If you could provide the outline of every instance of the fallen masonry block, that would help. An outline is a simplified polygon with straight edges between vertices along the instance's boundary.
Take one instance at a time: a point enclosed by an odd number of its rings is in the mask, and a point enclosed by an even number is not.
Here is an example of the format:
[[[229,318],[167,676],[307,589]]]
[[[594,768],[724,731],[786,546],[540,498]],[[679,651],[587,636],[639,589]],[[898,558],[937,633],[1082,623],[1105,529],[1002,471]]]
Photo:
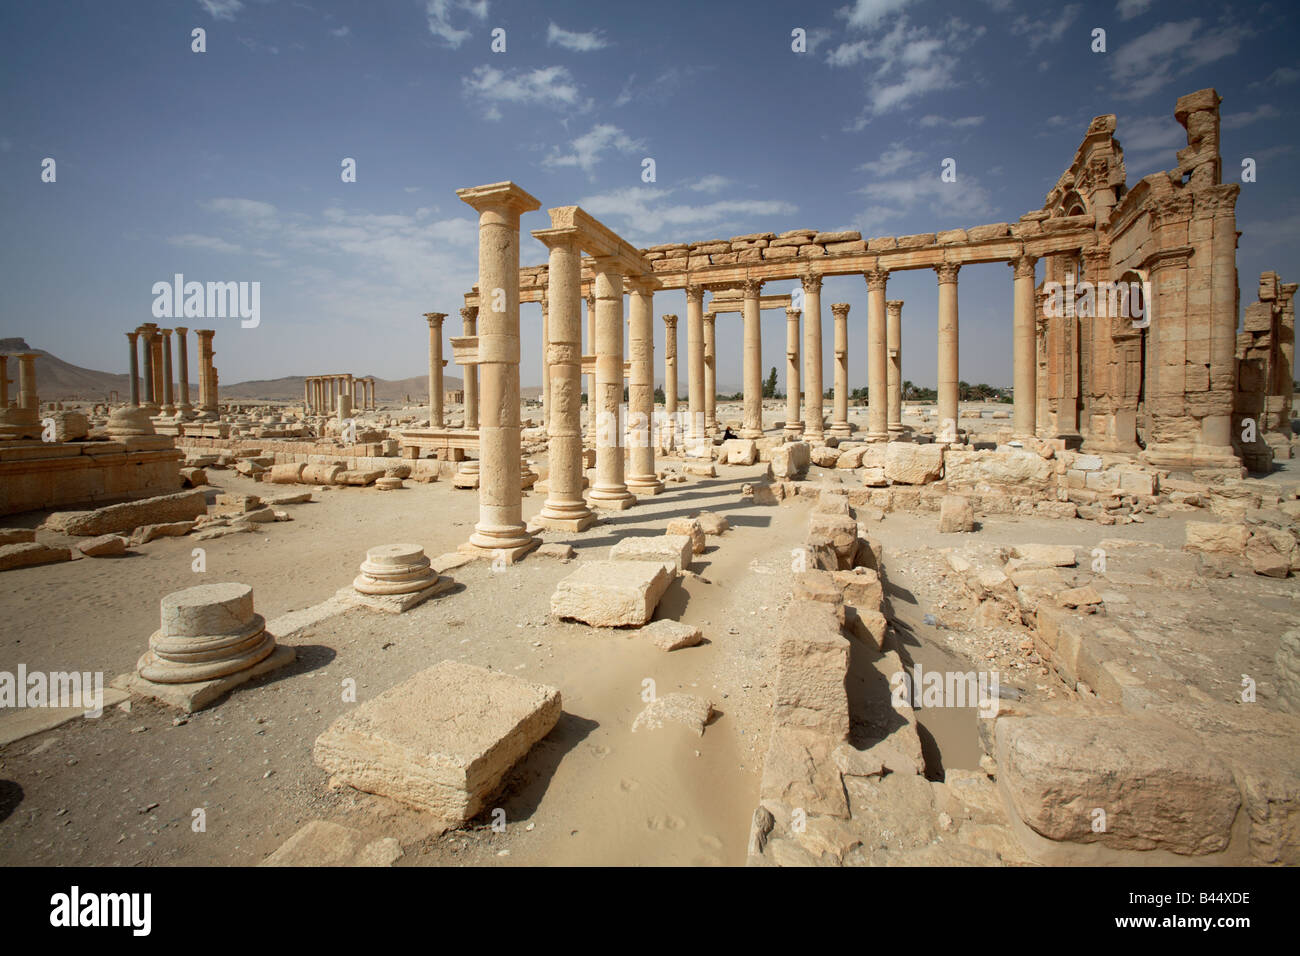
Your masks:
[[[313,820],[300,829],[275,851],[258,865],[268,867],[378,867],[389,866],[403,855],[399,842],[391,837],[367,841],[361,831],[324,820]]]
[[[310,464],[304,467],[301,474],[300,481],[305,484],[322,485],[331,485],[341,483],[340,477],[346,469],[340,464],[334,463],[332,464]]]
[[[713,714],[712,701],[697,696],[680,693],[674,693],[654,699],[640,712],[633,722],[631,730],[634,734],[640,729],[652,730],[661,729],[666,722],[676,722],[686,726],[701,736]]]
[[[955,533],[970,532],[974,530],[974,512],[970,499],[964,496],[954,495],[946,495],[942,500],[940,510],[940,520],[939,529],[940,533]]]
[[[690,566],[693,550],[693,539],[685,535],[666,535],[647,537],[625,537],[611,547],[609,557],[613,561],[652,561],[671,562],[678,574]]]
[[[694,626],[667,619],[655,621],[641,629],[641,633],[649,637],[656,646],[665,651],[670,651],[698,645],[703,638],[699,629]]]
[[[562,709],[560,692],[555,688],[448,659],[417,674],[339,717],[314,743],[313,761],[329,773],[331,786],[343,785],[389,798],[430,813],[449,824],[463,824],[479,814],[507,774],[558,722]]]
[[[163,537],[179,537],[188,534],[195,526],[195,521],[181,521],[146,525],[135,529],[131,536],[130,542],[134,547]]]
[[[35,542],[35,529],[28,529],[20,528],[18,529],[0,529],[0,546],[23,543]]]
[[[306,467],[306,463],[288,463],[273,466],[263,478],[263,482],[279,484],[291,484],[299,482]]]
[[[841,613],[832,605],[818,601],[797,600],[788,605],[783,615],[777,651],[778,658],[773,725],[817,731],[837,742],[846,739],[849,731],[849,713],[845,681],[848,671],[849,641],[840,633]]]
[[[642,626],[650,620],[659,601],[676,576],[672,562],[656,561],[608,560],[586,562],[559,583],[551,599],[551,610],[557,617],[574,619],[597,627]]]
[[[1018,560],[1015,569],[1026,567],[1072,567],[1076,565],[1077,558],[1073,547],[1062,545],[1025,544],[1012,548],[1013,559]],[[1013,562],[1008,562],[1009,569]]]
[[[64,547],[55,547],[32,541],[0,546],[0,571],[70,560],[71,556],[70,548]]]
[[[105,535],[79,542],[76,547],[82,554],[92,557],[104,557],[125,554],[127,546],[127,539],[118,535]]]
[[[721,457],[725,458],[726,463],[730,465],[753,465],[757,460],[758,453],[756,443],[751,439],[730,439],[723,442]]]
[[[796,441],[777,446],[772,452],[771,463],[774,476],[783,479],[802,479],[806,474],[811,460],[810,455],[810,447],[806,442]]]
[[[108,533],[129,532],[138,527],[153,523],[167,523],[193,519],[207,512],[206,496],[202,491],[194,490],[185,492],[111,505],[94,511],[52,513],[44,524],[46,528],[75,536],[93,537]]]
[[[938,480],[943,473],[944,463],[944,448],[940,445],[930,444],[926,445],[901,442],[889,442],[885,462],[885,477],[894,483],[916,485]]]
[[[1244,524],[1224,524],[1212,522],[1188,521],[1185,526],[1185,549],[1214,554],[1236,555],[1240,556],[1244,554],[1250,535],[1250,529]]]
[[[731,526],[727,518],[708,511],[703,511],[694,516],[706,535],[719,536],[730,530]]]
[[[670,521],[666,529],[666,535],[688,535],[692,540],[692,553],[696,555],[703,554],[706,549],[706,536],[703,528],[698,519],[688,518],[677,518]]]

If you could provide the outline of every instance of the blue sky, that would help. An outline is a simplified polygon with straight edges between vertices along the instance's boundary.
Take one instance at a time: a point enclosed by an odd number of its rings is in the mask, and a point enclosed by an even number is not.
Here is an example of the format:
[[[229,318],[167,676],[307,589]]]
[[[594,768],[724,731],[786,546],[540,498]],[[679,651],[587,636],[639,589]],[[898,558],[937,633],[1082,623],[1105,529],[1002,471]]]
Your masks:
[[[4,292],[0,336],[17,335],[80,366],[126,371],[125,330],[151,319],[152,285],[179,272],[198,281],[260,281],[262,320],[255,330],[214,318],[222,383],[329,371],[405,378],[426,368],[426,310],[450,312],[446,335],[459,334],[461,295],[476,279],[475,217],[453,190],[510,178],[542,200],[543,210],[524,216],[523,264],[545,262],[545,250],[526,231],[547,226],[545,207],[578,203],[637,245],[803,228],[900,235],[1016,219],[1043,203],[1094,115],[1116,112],[1130,181],[1173,165],[1184,134],[1171,115],[1178,95],[1212,85],[1222,95],[1224,178],[1239,176],[1241,156],[1257,159],[1258,182],[1244,185],[1238,208],[1242,304],[1252,301],[1262,268],[1295,282],[1300,221],[1296,110],[1300,81],[1296,7],[1159,0],[1049,5],[1029,0],[841,0],[829,3],[593,3],[480,0],[48,2],[0,6],[0,213]],[[962,379],[1005,385],[1011,372],[1011,272],[1004,264],[964,268],[960,281]],[[932,272],[896,273],[888,296],[904,299],[904,378],[934,385],[936,289]],[[866,284],[859,278],[833,278],[822,292],[827,343],[831,301],[850,302],[850,384],[865,385]],[[719,318],[719,386],[740,382],[741,319]],[[540,306],[523,307],[523,385],[540,383]],[[764,313],[764,367],[784,368],[784,314]],[[655,313],[685,313],[684,295],[656,295]],[[958,184],[940,183],[940,162],[956,159]],[[1090,52],[1093,28],[1107,30],[1107,53]],[[356,159],[357,182],[341,182],[340,162]],[[41,182],[43,158],[56,159],[57,182]],[[206,30],[206,53],[191,52],[192,29]],[[806,30],[807,52],[790,50],[794,28]],[[641,182],[643,158],[655,159],[656,182]],[[491,51],[493,29],[505,29],[506,52]]]

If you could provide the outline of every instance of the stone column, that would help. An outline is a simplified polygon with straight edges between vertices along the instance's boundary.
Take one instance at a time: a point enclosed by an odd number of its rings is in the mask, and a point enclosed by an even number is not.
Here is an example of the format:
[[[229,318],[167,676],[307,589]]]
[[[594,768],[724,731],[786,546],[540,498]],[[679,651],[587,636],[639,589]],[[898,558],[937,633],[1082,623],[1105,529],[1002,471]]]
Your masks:
[[[479,414],[478,365],[464,366],[464,427],[473,431],[479,428]],[[460,309],[463,322],[463,336],[476,336],[477,321],[479,306],[467,306]]]
[[[176,413],[176,406],[174,401],[171,339],[172,329],[161,329],[163,361],[163,413],[170,417],[174,417]]]
[[[593,507],[623,510],[635,504],[636,500],[625,485],[624,436],[619,414],[622,403],[624,372],[622,277],[616,260],[603,257],[594,259],[594,284],[596,299],[595,355],[596,365],[596,478],[589,496]]]
[[[150,344],[152,363],[152,372],[154,384],[154,404],[158,406],[158,411],[164,411],[162,406],[166,404],[164,384],[164,376],[162,348],[163,341],[159,329],[155,326],[151,331]]]
[[[195,330],[199,340],[200,372],[200,404],[205,414],[215,413],[217,409],[217,395],[214,387],[213,346],[213,338],[215,330],[201,330]]]
[[[304,413],[309,415],[311,408],[311,382],[310,378],[304,378]]]
[[[1011,260],[1009,264],[1013,270],[1013,355],[1014,375],[1013,436],[1017,438],[1033,438],[1036,434],[1037,339],[1036,334],[1034,288],[1036,257],[1025,255]]]
[[[533,234],[550,248],[548,268],[548,306],[554,313],[550,318],[547,366],[552,402],[548,430],[549,473],[547,498],[538,516],[538,522],[549,529],[579,532],[591,526],[596,519],[583,498],[584,473],[581,390],[582,327],[581,256],[575,231],[541,231]]]
[[[541,300],[542,314],[542,338],[541,349],[542,383],[543,425],[549,426],[550,412],[550,379],[548,367],[549,358],[548,354],[549,338],[549,303],[547,297],[544,293]]]
[[[868,289],[868,386],[869,392],[868,441],[888,441],[888,404],[889,400],[888,381],[889,360],[886,309],[886,289],[889,273],[885,270],[875,270],[865,273]]]
[[[432,312],[423,314],[428,323],[429,335],[428,359],[430,407],[430,428],[444,428],[443,347],[442,323],[447,314]]]
[[[819,275],[808,274],[802,277],[804,296],[804,320],[805,326],[804,439],[819,443],[824,437],[823,410],[823,366],[820,294],[823,278]]]
[[[528,533],[522,518],[521,490],[519,296],[519,215],[538,208],[541,203],[513,183],[508,182],[459,190],[457,195],[479,212],[479,291],[487,306],[477,344],[477,356],[482,375],[482,407],[488,412],[479,424],[480,446],[479,520],[467,546],[470,550],[504,556],[510,562],[538,545],[540,540]],[[504,300],[504,310],[494,312],[491,307],[498,296]]]
[[[743,309],[744,340],[743,355],[744,362],[743,377],[744,412],[740,437],[752,439],[762,438],[762,395],[763,379],[761,345],[760,303],[759,299],[763,282],[757,279],[746,279],[742,287],[744,292]]]
[[[130,403],[131,407],[140,407],[139,370],[138,366],[137,347],[138,331],[126,332],[130,346],[129,369],[130,382],[129,383]],[[0,409],[8,407],[7,378],[4,368],[5,357],[0,355]]]
[[[704,434],[708,436],[715,434],[717,426],[716,419],[716,315],[708,312],[703,319],[703,372],[704,380],[703,395],[704,417]]]
[[[597,412],[596,389],[596,378],[594,370],[586,375],[587,406],[588,418],[586,432],[586,442],[594,448],[597,440],[596,424]],[[584,354],[594,357],[596,352],[596,295],[593,281],[586,299],[586,349]]]
[[[32,352],[15,353],[19,363],[19,387],[18,408],[34,413],[39,413],[39,403],[34,362],[38,353]]]
[[[146,325],[139,330],[144,364],[143,372],[144,388],[144,406],[151,415],[157,414],[159,410],[155,389],[156,383],[154,372],[154,357],[152,345],[153,334]]]
[[[687,298],[688,398],[687,450],[690,454],[701,457],[711,457],[710,445],[706,440],[706,424],[704,415],[705,369],[703,343],[704,324],[703,317],[703,288],[698,285],[687,285],[685,289]]]
[[[957,291],[957,277],[961,265],[954,263],[944,263],[934,267],[938,277],[938,374],[937,378],[938,434],[949,433],[956,440],[959,418],[958,302]]]
[[[677,437],[675,429],[676,425],[678,379],[677,366],[677,335],[678,315],[665,314],[663,318],[665,325],[664,392],[665,395],[663,446],[667,449],[675,447]]]
[[[190,400],[187,335],[189,330],[185,327],[176,327],[175,331],[177,338],[180,395],[178,405],[179,414],[182,419],[190,419],[193,414],[193,406]]]
[[[7,375],[7,366],[8,356],[0,353],[0,414],[9,407],[8,389],[9,381]],[[131,364],[133,371],[135,368],[135,333],[126,333],[131,343],[132,359]],[[138,385],[133,374],[132,383],[133,405],[138,404]]]
[[[786,351],[787,361],[786,379],[787,401],[786,418],[784,430],[785,437],[793,439],[799,437],[803,430],[803,424],[800,420],[800,321],[801,310],[787,307],[787,347]]]
[[[630,446],[627,488],[637,496],[656,495],[663,490],[663,483],[656,478],[653,433],[654,396],[653,339],[653,284],[644,278],[631,279],[629,314],[628,438]]]
[[[838,438],[847,438],[852,433],[847,419],[848,399],[848,342],[847,319],[850,308],[849,303],[835,303],[831,306],[834,326],[834,386],[832,422],[828,433]]]
[[[902,409],[901,337],[901,313],[904,300],[890,300],[886,302],[887,314],[887,335],[888,367],[887,383],[888,391],[887,414],[887,429],[890,439],[895,438],[903,433],[903,426],[901,421]]]

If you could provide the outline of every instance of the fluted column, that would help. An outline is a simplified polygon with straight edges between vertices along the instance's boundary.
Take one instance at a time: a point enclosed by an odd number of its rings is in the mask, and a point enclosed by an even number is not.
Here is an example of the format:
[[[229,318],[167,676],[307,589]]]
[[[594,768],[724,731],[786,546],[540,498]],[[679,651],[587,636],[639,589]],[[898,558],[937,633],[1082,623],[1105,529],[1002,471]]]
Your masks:
[[[955,263],[944,263],[934,267],[938,278],[938,333],[937,337],[938,355],[938,425],[940,434],[950,433],[955,441],[958,427],[959,409],[958,311],[957,280],[960,265]]]
[[[902,412],[901,328],[901,313],[904,300],[890,300],[886,302],[887,314],[887,345],[889,366],[888,371],[888,400],[887,429],[891,439],[903,433],[903,428],[901,420]]]
[[[663,317],[665,325],[664,390],[665,397],[663,446],[667,449],[675,447],[677,437],[676,432],[677,395],[678,385],[677,358],[677,334],[678,316],[666,313]]]
[[[159,411],[155,389],[156,382],[154,372],[154,357],[152,344],[153,332],[146,324],[139,330],[143,360],[144,406],[152,416]]]
[[[756,439],[762,437],[762,394],[763,382],[761,344],[760,304],[759,299],[763,282],[758,279],[748,279],[743,282],[744,367],[743,380],[744,413],[740,438]]]
[[[463,368],[464,386],[464,428],[475,431],[479,426],[479,395],[478,366],[470,365]],[[477,334],[477,320],[479,313],[479,306],[466,306],[459,309],[463,322],[463,336],[473,336]]]
[[[176,406],[174,401],[171,339],[172,329],[161,329],[162,341],[161,345],[163,356],[163,413],[168,416],[174,416],[176,412]]]
[[[549,478],[547,498],[538,516],[538,522],[546,528],[578,532],[590,527],[596,521],[583,496],[584,475],[581,412],[582,376],[581,372],[582,344],[581,254],[574,231],[541,231],[532,233],[550,248],[547,298],[551,312],[547,364],[551,398],[551,412],[548,427]]]
[[[834,384],[832,422],[829,430],[830,434],[839,438],[849,437],[851,430],[847,419],[848,399],[848,340],[847,319],[850,308],[849,303],[835,303],[831,306],[834,326]]]
[[[824,437],[823,410],[823,364],[820,295],[823,280],[822,276],[809,274],[801,277],[804,293],[805,357],[804,406],[804,439],[819,443]]]
[[[867,437],[869,441],[886,441],[888,437],[888,371],[889,367],[886,318],[886,289],[889,273],[884,270],[874,270],[865,274],[868,290],[868,387],[869,391],[868,432]]]
[[[703,378],[704,434],[710,437],[715,434],[717,426],[716,419],[716,314],[708,313],[703,316]]]
[[[549,425],[550,413],[550,379],[548,367],[549,357],[548,349],[549,343],[549,304],[547,296],[544,294],[541,300],[542,316],[541,357],[542,385],[543,425]]]
[[[505,555],[509,561],[536,546],[540,541],[528,532],[522,519],[521,485],[522,477],[520,430],[520,382],[519,221],[522,213],[539,208],[540,202],[511,182],[459,190],[457,195],[479,213],[479,290],[483,323],[477,338],[477,357],[481,374],[481,407],[487,411],[479,423],[480,447],[479,519],[466,547],[474,551]]]
[[[696,285],[689,285],[685,288],[687,299],[688,398],[688,408],[689,422],[687,427],[688,453],[700,457],[711,456],[711,444],[706,439],[704,409],[705,381],[705,368],[703,342],[704,323],[703,318],[703,287]]]
[[[624,383],[623,300],[623,278],[616,260],[603,257],[595,259],[593,268],[596,300],[595,357],[596,393],[596,478],[590,493],[591,505],[598,508],[622,510],[634,505],[637,500],[629,491],[625,482],[624,433],[620,416]]]
[[[133,331],[125,333],[129,341],[130,348],[129,365],[129,372],[130,380],[129,384],[130,406],[135,407],[140,407],[140,392],[137,347],[138,332]],[[5,358],[0,355],[0,411],[8,406],[7,375],[4,369]]]
[[[786,381],[787,401],[784,433],[787,438],[797,438],[802,434],[803,424],[800,418],[800,322],[801,310],[787,307],[787,345],[786,354],[787,360]]]
[[[596,377],[594,369],[586,375],[587,407],[588,418],[586,430],[586,442],[594,448],[597,440],[597,422]],[[586,307],[586,350],[584,354],[595,357],[596,351],[596,296],[593,282],[585,299]]]
[[[653,435],[654,393],[654,353],[653,284],[645,279],[633,279],[631,283],[629,311],[628,440],[630,445],[627,487],[637,496],[656,495],[663,490],[663,483],[656,478]]]
[[[1037,342],[1036,337],[1034,287],[1036,257],[1026,255],[1011,260],[1009,264],[1013,270],[1013,353],[1014,375],[1013,436],[1019,438],[1030,438],[1036,435]]]
[[[193,406],[190,399],[187,338],[189,329],[185,327],[176,327],[174,330],[176,335],[180,394],[177,405],[179,414],[182,419],[187,419],[193,416]]]
[[[435,428],[444,428],[443,349],[443,339],[442,328],[446,313],[424,313],[429,328],[428,361],[430,408],[430,427]]]

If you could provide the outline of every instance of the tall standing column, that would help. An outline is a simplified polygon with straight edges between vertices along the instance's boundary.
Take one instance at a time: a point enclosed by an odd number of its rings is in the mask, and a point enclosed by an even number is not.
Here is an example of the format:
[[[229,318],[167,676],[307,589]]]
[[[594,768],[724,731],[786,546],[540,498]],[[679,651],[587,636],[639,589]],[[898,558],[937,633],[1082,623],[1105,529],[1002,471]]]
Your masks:
[[[655,474],[653,432],[654,396],[654,350],[653,287],[650,281],[640,278],[632,280],[629,311],[629,337],[628,428],[630,448],[627,488],[636,495],[658,495],[664,487]]]
[[[954,263],[944,263],[934,267],[938,278],[938,370],[937,395],[939,436],[949,441],[956,441],[958,426],[959,395],[958,318],[957,277],[961,265]]]
[[[215,330],[201,330],[196,330],[199,342],[200,405],[206,417],[216,412],[217,406],[217,398],[214,387],[213,362],[214,353],[213,346],[213,338]]]
[[[800,320],[801,310],[787,307],[787,346],[786,353],[787,361],[786,380],[787,402],[784,433],[787,438],[797,439],[803,432],[803,424],[800,418]]]
[[[762,398],[763,376],[762,369],[760,307],[759,298],[763,282],[758,279],[746,279],[743,283],[744,364],[743,377],[744,413],[740,438],[759,439],[763,435],[762,419]]]
[[[586,377],[588,418],[586,432],[587,441],[594,449],[597,439],[597,424],[596,375],[593,367]],[[596,352],[596,295],[593,281],[586,299],[586,348],[584,354],[594,357]]]
[[[187,344],[188,328],[184,327],[176,327],[175,331],[177,338],[180,395],[179,396],[178,409],[181,419],[190,419],[193,414],[193,406],[190,399],[189,377],[188,370],[188,348]]]
[[[665,325],[664,392],[665,398],[664,417],[665,421],[663,433],[661,437],[665,449],[675,448],[677,438],[676,431],[677,396],[678,386],[677,355],[677,337],[678,315],[665,314],[663,318]]]
[[[703,374],[704,378],[703,393],[704,421],[704,434],[708,436],[715,434],[717,426],[716,419],[716,314],[706,313],[703,319]]]
[[[476,431],[479,427],[479,374],[477,365],[464,366],[464,428]],[[463,322],[463,336],[476,336],[479,306],[467,306],[460,309]]]
[[[304,378],[304,414],[310,414],[311,410],[311,396],[312,386],[310,378]]]
[[[865,274],[868,288],[868,381],[869,395],[868,434],[868,441],[886,441],[888,437],[888,370],[889,366],[886,309],[886,289],[889,273],[884,270],[873,270]]]
[[[548,268],[548,306],[553,311],[549,333],[547,367],[552,402],[548,431],[549,473],[547,498],[538,516],[539,523],[550,529],[580,532],[591,526],[596,519],[583,498],[584,475],[581,412],[582,311],[580,251],[574,231],[542,230],[532,234],[550,248]]]
[[[9,406],[8,389],[9,382],[7,368],[8,356],[0,353],[0,413],[4,412]],[[135,354],[135,339],[136,333],[130,332],[127,333],[131,346],[132,390],[132,405],[138,405],[138,383],[135,376],[136,361]]]
[[[549,339],[549,303],[547,295],[543,294],[541,301],[542,313],[542,338],[541,349],[543,426],[549,426],[550,414],[550,379],[548,367],[549,357],[548,353]]]
[[[477,343],[477,358],[481,370],[482,406],[488,412],[479,423],[480,447],[479,520],[467,548],[515,559],[538,545],[540,540],[528,533],[522,518],[521,487],[520,399],[519,222],[522,213],[539,208],[540,202],[513,183],[508,182],[459,190],[457,195],[479,212],[479,289],[482,302],[487,305]]]
[[[130,380],[129,384],[130,402],[131,407],[139,407],[140,401],[139,373],[137,351],[137,341],[139,332],[126,332],[130,344],[129,371]],[[4,368],[5,357],[0,356],[0,409],[7,408],[8,400],[6,374]]]
[[[901,333],[901,313],[904,300],[890,300],[886,302],[887,314],[888,385],[887,428],[891,440],[904,432],[901,420],[902,410]]]
[[[155,326],[151,329],[150,344],[152,364],[152,375],[154,382],[154,404],[159,406],[159,411],[163,411],[162,405],[165,405],[164,373],[162,349],[163,339],[159,328]]]
[[[443,341],[442,326],[446,313],[424,313],[429,329],[429,351],[428,356],[430,408],[430,427],[441,429],[444,425],[443,354],[442,349]]]
[[[804,413],[804,439],[819,443],[824,437],[823,410],[823,364],[820,295],[823,280],[821,275],[808,274],[801,278],[804,292],[805,354]]]
[[[15,353],[19,363],[19,389],[18,408],[35,414],[39,414],[39,403],[34,362],[38,353],[32,352]]]
[[[1036,337],[1034,287],[1036,257],[1026,255],[1011,260],[1009,264],[1013,270],[1013,353],[1014,375],[1013,436],[1019,438],[1033,438],[1036,434],[1037,341]]]
[[[849,303],[833,303],[831,309],[833,314],[834,342],[834,387],[832,421],[829,433],[838,438],[847,438],[852,433],[847,419],[848,399],[848,340],[847,319],[850,308]]]
[[[688,398],[687,452],[692,456],[711,457],[711,445],[706,438],[704,411],[705,377],[703,342],[703,288],[698,285],[689,285],[685,288],[687,299]]]
[[[602,257],[594,261],[596,308],[595,349],[596,401],[596,479],[589,494],[593,507],[623,510],[635,504],[636,500],[625,485],[624,434],[619,412],[622,401],[624,374],[622,275],[615,260]]]
[[[39,439],[43,436],[36,387],[34,361],[37,353],[26,352],[13,355],[19,362],[18,399],[15,406],[8,406],[6,384],[3,405],[0,409],[0,439],[6,440]],[[124,412],[128,415],[136,409],[119,409],[114,413],[119,419]],[[151,428],[146,415],[136,412],[143,418],[146,429]],[[7,376],[7,368],[0,364],[0,377]]]
[[[171,338],[172,329],[161,329],[163,361],[163,413],[168,416],[176,416],[176,406],[174,401]]]
[[[159,409],[155,389],[156,382],[154,372],[154,358],[152,344],[153,333],[146,324],[139,329],[143,359],[144,405],[150,415],[158,414]]]

